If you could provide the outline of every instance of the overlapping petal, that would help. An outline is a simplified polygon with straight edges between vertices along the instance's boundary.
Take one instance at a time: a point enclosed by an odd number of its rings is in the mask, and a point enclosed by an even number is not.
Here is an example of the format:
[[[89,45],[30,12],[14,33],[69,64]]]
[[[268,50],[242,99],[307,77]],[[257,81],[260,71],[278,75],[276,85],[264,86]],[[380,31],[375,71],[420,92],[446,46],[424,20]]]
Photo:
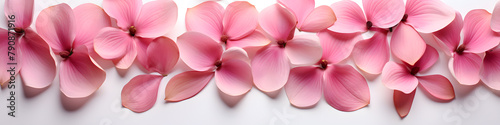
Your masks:
[[[259,50],[251,62],[252,74],[254,81],[256,87],[261,90],[266,92],[270,92],[275,91],[283,87],[287,81],[289,75],[290,69],[290,62],[283,49],[277,46],[273,45],[268,46],[263,48]]]
[[[75,30],[76,28],[75,23],[76,25],[75,17],[73,11],[69,5],[62,3],[64,4],[59,4],[45,9],[39,14],[36,23],[36,29],[42,38],[47,41],[47,42],[56,54],[62,51],[67,51],[71,50],[73,42],[75,38],[76,34]]]
[[[370,102],[370,94],[369,90],[368,85],[364,77],[356,70],[352,66],[348,65],[335,65],[335,66],[327,68],[323,78],[324,78],[324,86],[323,91],[325,98],[326,102],[331,106],[341,111],[354,111],[363,107],[367,106]]]
[[[138,16],[141,10],[142,5],[142,0],[104,0],[102,3],[103,8],[107,14],[117,20],[117,24],[120,28],[125,29],[127,29],[134,24],[134,22]]]
[[[295,38],[291,40],[286,43],[286,47],[284,49],[285,53],[289,59],[292,64],[301,65],[311,65],[317,62],[318,62],[322,55],[322,48],[320,43],[316,36],[298,35]]]
[[[363,40],[357,43],[355,48],[354,48],[352,56],[355,63],[360,69],[368,73],[373,74],[379,74],[381,73],[383,69],[385,64],[388,62],[390,57],[389,46],[387,42],[387,31],[379,31],[381,32],[376,32],[372,37],[372,38],[365,40]]]
[[[411,65],[413,65],[421,58],[425,51],[426,45],[425,41],[422,38],[415,29],[411,26],[404,23],[400,23],[395,30],[392,36],[390,46],[392,53],[393,54],[398,58],[407,63]]]
[[[297,107],[309,107],[315,105],[320,100],[322,93],[323,83],[322,85],[323,77],[323,71],[317,67],[313,66],[306,66],[304,67],[298,67],[291,69],[287,84],[285,86],[285,91],[289,100],[291,104]]]
[[[461,54],[454,54],[453,56],[453,60],[452,64],[454,75],[458,82],[464,85],[474,85],[478,83],[480,79],[479,72],[480,74],[480,69],[482,61],[481,57],[479,55],[472,53],[465,53]]]
[[[500,42],[500,34],[493,31],[490,27],[490,22],[491,14],[485,10],[483,9],[479,9],[475,10],[469,11],[465,17],[464,22],[464,29],[463,27],[464,35],[464,44],[466,51],[476,53],[481,53],[493,48],[493,47],[497,46]]]
[[[403,92],[403,93],[408,94],[415,90],[415,89],[418,85],[418,79],[414,76],[408,71],[407,67],[401,64],[398,64],[394,62],[388,62],[384,67],[382,73],[382,81],[387,88],[392,89]]]
[[[93,47],[94,49],[93,41],[95,37],[100,30],[105,27],[110,27],[111,25],[111,21],[110,17],[106,14],[102,8],[97,5],[89,3],[88,3],[77,6],[78,7],[74,8],[73,10],[75,17],[75,23],[78,25],[75,25],[75,34],[76,34],[72,48],[76,48],[82,45],[86,45],[86,47],[90,50],[94,51]]]
[[[188,8],[186,12],[186,17],[185,22],[187,31],[194,31],[199,32],[205,34],[209,36],[215,40],[219,40],[221,38],[223,29],[223,23],[222,25],[223,20],[224,8],[219,4],[213,1],[206,1],[192,8]]]
[[[400,22],[403,17],[405,8],[404,7],[404,1],[402,0],[363,0],[363,7],[365,11],[367,20],[372,22],[374,27],[375,26],[381,28],[389,28],[394,26]]]
[[[362,39],[360,33],[354,33],[346,34],[338,33],[327,30],[323,30],[317,34],[319,38],[321,43],[321,47],[323,48],[322,57],[322,59],[326,59],[329,63],[335,64],[345,59],[350,55],[353,50],[354,46],[356,42]]]
[[[414,28],[419,32],[426,33],[431,33],[440,30],[446,26],[455,19],[455,13],[454,9],[439,0],[407,0],[406,5],[406,9],[405,13],[408,14],[408,19],[407,17],[406,23],[410,25]]]
[[[500,77],[497,76],[500,76],[500,49],[494,49],[494,50],[486,52],[486,54],[483,61],[483,65],[481,71],[481,79],[485,84],[491,88],[496,90],[500,90]]]
[[[426,49],[422,57],[415,63],[414,67],[419,67],[419,71],[425,71],[431,67],[433,65],[434,65],[439,58],[439,54],[438,54],[437,50],[432,47],[428,45],[427,45]]]
[[[37,34],[31,29],[27,29],[24,36],[20,40],[17,46],[20,51],[20,56],[17,57],[22,60],[20,60],[20,64],[22,67],[20,74],[23,78],[23,82],[26,86],[34,88],[44,88],[50,85],[54,79],[56,74],[56,64],[54,59],[50,53],[50,48],[48,44]]]
[[[456,14],[455,18],[449,25],[442,29],[438,31],[433,33],[433,35],[439,39],[437,44],[439,45],[440,49],[444,50],[445,52],[450,54],[451,56],[451,52],[455,51],[455,49],[459,46],[461,37],[460,34],[462,30],[464,23],[463,25],[463,20],[461,14],[458,12],[456,12]]]
[[[225,13],[224,11],[223,23],[222,21],[223,27],[224,25],[223,31],[230,39],[235,40],[240,39],[250,34],[254,31],[258,24],[258,12],[255,7],[248,2],[244,1],[237,1],[230,3],[227,7]]]
[[[6,0],[5,2],[4,9],[5,15],[7,18],[8,19],[14,18],[15,22],[13,22],[16,27],[24,28],[28,28],[31,25],[32,21],[34,4],[34,0]]]
[[[130,80],[123,88],[121,94],[122,105],[127,108],[135,112],[144,112],[152,108],[156,101],[158,93],[158,89],[161,81],[163,77],[159,75],[138,75]]]
[[[316,8],[301,22],[300,20],[298,24],[297,23],[297,28],[302,31],[311,32],[318,32],[322,30],[326,29],[334,24],[336,20],[336,18],[335,14],[332,9],[328,6],[323,5]]]
[[[129,48],[135,44],[133,38],[129,36],[129,34],[119,29],[110,27],[106,27],[106,28],[101,29],[96,37],[95,36],[94,43],[94,49],[102,58],[107,59],[117,59],[122,57],[131,50],[129,50]]]
[[[221,58],[223,49],[219,44],[209,37],[205,35],[198,32],[187,32],[182,35],[178,37],[177,43],[179,48],[180,54],[181,59],[190,67],[195,70],[200,71],[207,71],[213,68],[215,62]]]
[[[337,19],[335,23],[330,27],[328,29],[336,32],[343,33],[345,33],[366,32],[368,30],[366,26],[367,21],[363,12],[363,11],[359,5],[352,1],[348,0],[341,0],[343,1],[336,2],[331,5],[331,7],[335,13]]]
[[[173,68],[176,64],[179,58],[179,50],[177,46],[174,41],[169,38],[163,36],[155,39],[150,43],[147,49],[147,63],[148,61],[146,68],[151,72],[157,72],[164,75],[168,74]]]
[[[168,101],[176,102],[184,100],[192,97],[200,92],[208,83],[212,78],[214,75],[214,73],[210,71],[198,72],[200,71],[188,71],[179,74],[173,77],[168,83],[165,89],[165,100]]]
[[[455,95],[452,84],[451,83],[447,78],[441,75],[431,75],[427,76],[419,76],[417,77],[421,86],[431,95],[441,100],[450,100],[454,98],[456,96]]]
[[[250,91],[253,85],[252,75],[251,71],[250,64],[244,61],[245,60],[233,59],[223,60],[220,69],[216,70],[215,73],[215,80],[216,84],[219,89],[220,90],[225,93],[232,96],[238,96]]]
[[[293,14],[286,9],[282,7],[278,4],[274,4],[270,6],[261,11],[258,18],[259,18],[259,23],[262,28],[275,39],[278,40],[288,40],[292,38],[293,38],[295,27],[297,22]]]
[[[165,34],[173,28],[177,20],[178,9],[177,6],[173,0],[159,0],[153,1],[147,3],[142,6],[140,13],[135,20],[134,25],[137,29],[136,35],[139,36],[149,38],[154,38]]]

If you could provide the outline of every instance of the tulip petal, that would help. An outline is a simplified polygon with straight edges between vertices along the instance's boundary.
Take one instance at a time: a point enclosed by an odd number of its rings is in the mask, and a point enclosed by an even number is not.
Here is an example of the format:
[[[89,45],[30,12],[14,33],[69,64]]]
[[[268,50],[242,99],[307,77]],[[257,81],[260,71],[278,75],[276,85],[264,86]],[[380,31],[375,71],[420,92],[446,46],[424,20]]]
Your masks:
[[[282,7],[278,4],[274,4],[270,6],[261,11],[258,18],[259,18],[259,23],[262,28],[275,39],[278,40],[288,40],[292,38],[293,38],[293,34],[295,29],[296,23],[297,22],[293,14],[286,9]]]
[[[411,93],[407,94],[404,93],[400,91],[396,90],[394,90],[393,98],[395,107],[397,112],[401,118],[403,118],[407,116],[410,111],[416,91],[412,91]]]
[[[245,1],[236,1],[234,2],[233,2],[228,5],[224,14],[223,20],[223,24],[224,28],[223,31],[227,36],[228,34],[229,38],[234,40],[239,39],[248,35],[252,33],[256,28],[258,24],[258,12],[255,7],[255,6]]]
[[[398,58],[407,63],[411,65],[413,65],[421,58],[425,51],[426,45],[425,41],[422,38],[411,26],[404,23],[401,23],[395,30],[392,36],[390,45],[392,53],[393,54]]]
[[[188,66],[197,71],[207,71],[213,68],[216,61],[221,59],[221,56],[223,51],[222,46],[209,37],[198,32],[187,32],[182,35],[178,37],[177,44],[179,48],[180,52],[180,57]]]
[[[259,47],[267,45],[271,42],[264,34],[263,32],[258,30],[254,30],[251,34],[244,37],[238,40],[228,40],[226,46],[226,48],[237,47],[241,48],[252,47]]]
[[[318,32],[322,30],[326,29],[334,24],[336,20],[336,18],[335,14],[332,9],[328,6],[323,5],[314,9],[303,21],[303,23],[299,23],[301,22],[300,20],[297,26],[299,30],[309,32]]]
[[[500,49],[494,49],[496,50],[486,52],[486,54],[483,61],[483,65],[481,71],[481,80],[489,87],[496,90],[500,90],[500,77],[497,76],[500,76]]]
[[[102,3],[103,8],[107,14],[111,17],[115,18],[119,27],[123,29],[127,29],[134,24],[134,22],[138,16],[140,12],[142,4],[142,0],[104,0]]]
[[[222,36],[223,28],[222,19],[223,21],[224,8],[219,4],[213,1],[206,1],[192,8],[188,8],[186,12],[185,21],[187,31],[194,31],[202,33],[206,35],[207,35],[215,40],[220,40],[221,36]]]
[[[404,1],[402,0],[363,0],[362,3],[363,3],[363,7],[365,11],[367,20],[372,22],[374,27],[375,26],[381,28],[389,28],[394,26],[400,22],[404,15],[405,8],[404,7]]]
[[[129,36],[129,34],[119,29],[111,27],[106,27],[99,31],[98,35],[95,37],[94,42],[94,49],[98,55],[102,57],[104,59],[117,59],[123,57],[127,52],[128,54],[128,48],[130,48],[130,46],[133,46],[134,42],[133,38]]]
[[[427,45],[426,49],[422,57],[416,62],[414,66],[417,67],[419,67],[419,71],[425,71],[433,65],[435,64],[435,63],[439,58],[439,54],[436,49],[428,45]]]
[[[54,59],[50,53],[50,48],[48,44],[37,34],[31,29],[27,29],[24,36],[20,38],[19,44],[17,49],[20,49],[20,53],[19,59],[21,59],[20,64],[22,67],[20,74],[23,79],[23,82],[26,86],[34,88],[44,88],[50,85],[54,79],[56,74],[56,64]]]
[[[326,102],[331,106],[341,111],[354,111],[366,106],[370,103],[370,94],[369,90],[368,85],[364,77],[356,70],[352,66],[348,65],[336,65],[333,67],[327,68],[323,78],[324,78],[324,88],[323,92],[325,97]]]
[[[5,14],[8,20],[10,16],[14,17],[15,22],[13,22],[16,27],[19,27],[24,29],[29,27],[31,25],[32,21],[34,4],[34,0],[7,0],[5,1],[4,10]]]
[[[431,33],[440,30],[446,26],[455,19],[455,10],[441,1],[439,0],[408,0],[406,3],[406,12],[405,12],[408,16],[406,23],[412,26],[419,32],[427,33]]]
[[[36,29],[40,36],[46,41],[56,54],[62,51],[68,51],[72,49],[72,45],[75,38],[75,33],[76,35],[75,28],[76,28],[75,23],[76,23],[75,18],[73,11],[69,5],[64,3],[60,4],[42,10],[38,16],[36,23]]]
[[[102,8],[97,5],[91,3],[87,3],[78,6],[74,8],[75,22],[78,25],[75,25],[76,30],[76,34],[75,39],[73,44],[73,48],[77,48],[81,45],[85,45],[88,49],[93,51],[93,41],[98,32],[105,27],[111,27],[111,21],[110,17],[106,14]]]
[[[215,73],[215,81],[218,88],[224,93],[233,96],[238,96],[247,93],[252,88],[253,82],[250,64],[244,61],[245,60],[233,59],[227,59],[229,60],[224,60],[221,65],[220,69],[216,70]]]
[[[382,71],[385,64],[389,61],[390,57],[389,46],[387,42],[387,34],[386,30],[381,32],[376,32],[372,38],[365,40],[359,41],[361,42],[356,43],[352,56],[355,63],[360,69],[368,73],[373,74],[380,74]]]
[[[139,15],[134,24],[137,29],[136,35],[143,37],[150,38],[154,38],[165,34],[173,28],[177,20],[178,9],[177,6],[173,0],[160,0],[156,1],[152,1],[144,4]]]
[[[441,44],[441,49],[451,52],[455,51],[455,49],[459,46],[461,37],[460,34],[462,30],[464,23],[463,25],[463,20],[461,14],[458,12],[456,12],[456,14],[455,18],[449,25],[442,29],[438,31],[433,33],[434,36],[439,39],[439,41],[443,43],[446,46],[442,46]]]
[[[298,67],[291,69],[287,84],[285,86],[285,91],[289,100],[291,104],[297,107],[310,107],[318,103],[321,97],[322,93],[321,94],[322,88],[323,72],[318,67],[310,66],[304,67]]]
[[[366,25],[367,21],[363,12],[363,11],[360,6],[356,3],[352,1],[348,0],[341,0],[343,1],[336,2],[331,5],[331,7],[335,13],[337,21],[330,27],[328,29],[336,32],[343,33],[367,32],[367,28]]]
[[[420,85],[431,95],[437,98],[438,99],[446,101],[446,100],[450,100],[456,97],[455,96],[455,95],[453,87],[450,81],[445,77],[441,75],[431,75],[427,76],[419,76],[417,77],[419,80]]]
[[[384,67],[384,68],[382,72],[382,81],[387,88],[400,91],[406,93],[404,94],[408,94],[415,90],[418,84],[418,79],[409,72],[408,69],[404,65],[395,63],[396,62],[388,62]]]
[[[212,78],[214,75],[214,73],[210,71],[210,72],[188,71],[179,74],[173,77],[168,83],[165,89],[165,100],[175,102],[182,101],[184,100],[192,97],[199,93],[208,83]]]
[[[303,26],[301,25],[304,24],[304,23],[309,14],[315,9],[315,1],[313,0],[278,0],[278,3],[284,6],[291,12],[295,15],[296,19],[298,22],[297,27]]]
[[[482,61],[481,57],[479,55],[472,53],[463,53],[462,55],[458,54],[454,54],[453,57],[453,63],[452,63],[454,75],[458,82],[464,85],[474,85],[478,83],[480,79],[479,72],[480,74],[480,69]]]
[[[148,65],[146,66],[149,71],[154,72],[152,71],[157,72],[164,75],[168,74],[173,68],[176,64],[179,58],[179,50],[177,46],[174,41],[169,38],[163,36],[155,39],[151,42],[147,49]]]
[[[123,88],[121,92],[121,96],[122,104],[124,107],[128,108],[133,111],[139,113],[144,112],[152,108],[154,105],[157,99],[158,91],[159,86],[163,77],[158,75],[138,75],[130,80]]]
[[[292,64],[301,65],[311,65],[318,62],[322,55],[322,49],[321,44],[320,44],[318,39],[310,39],[314,37],[309,37],[305,35],[298,35],[293,39],[291,40],[286,43],[285,52],[285,53],[289,59]],[[316,37],[318,36],[313,36]]]
[[[289,75],[290,69],[290,62],[288,58],[287,58],[283,49],[276,46],[271,45],[260,49],[252,60],[251,65],[252,70],[252,74],[254,81],[256,87],[261,90],[267,92],[272,92],[277,90],[283,87],[287,81]]]
[[[492,30],[494,30],[496,32],[500,32],[500,1],[497,1],[497,2],[493,11],[492,14],[490,25]]]
[[[464,30],[463,28],[464,34],[464,44],[466,51],[476,53],[481,53],[488,50],[493,48],[499,44],[500,42],[500,34],[493,31],[490,27],[490,22],[491,14],[485,10],[483,9],[477,9],[479,10],[475,10],[469,11],[464,20]]]

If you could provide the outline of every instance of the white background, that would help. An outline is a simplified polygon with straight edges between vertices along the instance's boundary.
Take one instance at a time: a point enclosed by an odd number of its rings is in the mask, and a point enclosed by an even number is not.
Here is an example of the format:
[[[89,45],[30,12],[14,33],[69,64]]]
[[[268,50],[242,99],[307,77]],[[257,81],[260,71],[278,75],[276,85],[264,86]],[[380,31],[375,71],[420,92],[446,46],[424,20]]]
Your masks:
[[[100,61],[107,73],[107,79],[100,89],[88,99],[80,100],[62,101],[59,85],[57,76],[54,81],[44,92],[32,97],[27,97],[22,88],[20,77],[17,77],[16,94],[16,118],[7,115],[7,100],[10,89],[0,89],[0,125],[26,125],[30,124],[59,125],[73,124],[78,125],[121,125],[154,124],[217,124],[282,125],[317,124],[459,124],[500,124],[500,92],[489,89],[482,82],[475,86],[467,86],[459,85],[450,74],[447,68],[448,57],[440,51],[440,58],[430,71],[420,74],[441,74],[449,78],[455,88],[456,98],[452,101],[447,103],[433,101],[421,89],[417,90],[411,111],[406,118],[401,119],[394,109],[392,97],[392,90],[387,89],[381,82],[381,78],[376,76],[366,77],[370,88],[371,102],[367,107],[353,112],[341,112],[331,107],[323,99],[312,109],[299,109],[290,105],[283,89],[273,98],[254,88],[238,102],[231,106],[222,99],[213,80],[195,97],[178,103],[167,103],[163,101],[164,95],[164,88],[171,77],[187,69],[184,63],[180,63],[176,66],[175,71],[163,79],[159,89],[157,102],[153,108],[143,113],[135,113],[121,106],[120,94],[123,86],[136,75],[144,74],[136,63],[128,70],[116,70],[109,61]],[[442,0],[447,4],[461,13],[463,17],[472,9],[485,9],[491,12],[497,0]],[[179,8],[179,17],[174,30],[166,35],[174,40],[185,31],[184,16],[187,9],[204,1],[202,0],[175,0]],[[34,21],[41,10],[47,7],[61,3],[67,3],[73,8],[84,3],[94,3],[101,6],[102,0],[35,0]],[[272,0],[251,0],[250,3],[254,4],[259,11],[276,2]],[[316,0],[316,6],[329,5],[340,0]],[[223,0],[219,2],[225,7],[234,0]],[[76,107],[66,106],[63,102],[70,102],[81,105]],[[0,28],[6,28],[6,19],[0,19]],[[0,6],[3,6],[5,0],[0,0]],[[361,0],[355,1],[361,5]],[[346,62],[352,65],[352,60]],[[3,16],[3,8],[0,12]],[[151,0],[145,0],[144,3]]]

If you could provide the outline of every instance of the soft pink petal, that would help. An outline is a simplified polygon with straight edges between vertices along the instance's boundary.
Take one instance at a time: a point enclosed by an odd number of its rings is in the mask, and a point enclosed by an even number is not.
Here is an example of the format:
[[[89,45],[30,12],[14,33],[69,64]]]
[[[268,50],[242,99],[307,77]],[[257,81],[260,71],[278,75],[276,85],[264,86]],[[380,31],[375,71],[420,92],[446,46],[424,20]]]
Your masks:
[[[394,106],[395,106],[397,112],[401,118],[403,118],[407,116],[410,111],[413,101],[413,100],[415,96],[415,92],[417,91],[412,91],[411,93],[407,94],[397,90],[394,90],[393,98],[394,102]]]
[[[355,63],[360,69],[368,73],[373,74],[380,74],[382,71],[385,64],[389,61],[390,57],[389,46],[387,40],[387,34],[386,30],[381,32],[376,32],[372,38],[358,42],[354,48],[352,56]]]
[[[15,60],[11,61],[9,58],[9,56],[16,58],[20,57],[19,49],[13,50],[11,49],[9,52],[9,48],[8,45],[18,43],[18,37],[8,35],[8,31],[5,29],[0,28],[0,44],[5,46],[0,48],[0,52],[6,54],[0,54],[0,65],[0,71],[4,71],[5,72],[0,72],[0,86],[3,86],[3,84],[10,80],[10,72],[8,72],[6,71],[11,69],[10,68],[14,66],[19,68],[16,68],[14,73],[17,74],[19,71],[19,69],[22,66],[12,65],[7,65],[8,63],[17,62],[19,61]],[[16,39],[11,42],[10,43],[8,42],[12,40],[8,40],[11,39]],[[17,55],[7,54],[10,52],[15,54]]]
[[[222,19],[223,21],[224,8],[219,4],[213,1],[206,1],[192,8],[188,8],[186,12],[185,21],[187,31],[193,31],[200,32],[204,34],[209,36],[215,40],[220,40],[221,36],[222,36],[223,28]]]
[[[221,59],[221,56],[223,51],[222,46],[209,37],[198,32],[187,32],[182,35],[178,37],[177,42],[180,52],[180,56],[183,61],[190,67],[195,70],[200,71],[207,71],[213,68],[216,61]]]
[[[486,54],[483,61],[483,65],[481,71],[481,79],[485,84],[491,88],[496,90],[500,90],[500,49],[494,49],[496,50],[486,52]]]
[[[414,66],[417,67],[419,67],[419,71],[425,71],[433,65],[435,64],[435,63],[439,58],[439,54],[436,49],[428,45],[427,45],[426,49],[422,57],[416,62]]]
[[[297,107],[310,107],[316,104],[321,99],[322,91],[323,71],[317,67],[313,66],[309,66],[305,67],[298,67],[291,69],[287,84],[285,86],[285,91],[289,100],[291,104]]]
[[[290,62],[288,58],[287,58],[283,49],[276,46],[271,45],[260,49],[252,60],[251,65],[252,70],[252,74],[254,81],[256,87],[261,90],[267,92],[272,92],[277,90],[283,87],[287,81],[289,75],[290,69]]]
[[[149,69],[147,68],[148,62],[148,58],[147,49],[149,46],[149,45],[154,39],[138,37],[135,37],[134,40],[135,44],[136,42],[137,50],[137,56],[136,58],[137,60],[140,64],[142,66],[146,69]]]
[[[116,28],[110,27],[106,27],[99,31],[98,35],[95,37],[94,42],[94,49],[98,55],[105,59],[117,59],[123,57],[127,52],[128,54],[128,48],[134,44],[134,41],[132,37],[130,37],[128,33]]]
[[[89,3],[88,3],[77,6],[78,7],[74,8],[75,22],[78,25],[75,25],[76,29],[76,34],[75,39],[73,44],[73,48],[77,48],[81,45],[85,45],[88,49],[93,51],[93,41],[98,32],[105,27],[110,27],[111,25],[111,21],[110,17],[106,14],[102,8],[97,5]]]
[[[323,5],[314,9],[305,19],[301,24],[299,20],[299,22],[297,26],[299,30],[309,32],[318,32],[322,30],[326,29],[334,24],[336,20],[336,18],[335,14],[332,9],[328,6]]]
[[[120,58],[111,60],[114,62],[116,68],[121,69],[128,69],[134,62],[138,54],[138,49],[136,42],[134,41],[133,43],[126,48],[126,52],[124,56]],[[133,40],[138,40],[136,39],[135,39]]]
[[[401,23],[395,30],[393,33],[391,40],[390,46],[392,53],[393,54],[398,58],[407,63],[411,65],[413,65],[421,58],[425,51],[426,45],[425,41],[422,38],[415,29],[411,28],[413,27],[404,23]]]
[[[155,39],[151,42],[147,49],[148,65],[146,66],[149,71],[152,71],[157,72],[164,75],[168,74],[173,68],[176,64],[179,58],[179,50],[175,42],[169,38],[163,36]]]
[[[10,17],[14,17],[15,22],[13,22],[16,27],[24,28],[28,28],[31,25],[32,21],[34,4],[34,0],[6,0],[4,6],[4,11],[7,18],[8,19],[10,20],[9,16]]]
[[[229,59],[227,60],[223,60],[221,67],[217,70],[215,72],[215,81],[218,88],[224,93],[233,96],[238,96],[244,94],[252,89],[253,83],[252,75],[251,71],[250,64],[244,61],[245,60],[233,59]]]
[[[493,48],[499,44],[500,40],[500,34],[493,31],[490,27],[490,22],[491,14],[485,10],[483,9],[479,9],[475,10],[469,11],[465,17],[464,22],[464,43],[463,43],[465,46],[467,51],[475,53],[481,53],[488,50]]]
[[[282,7],[278,4],[274,4],[270,6],[261,11],[258,18],[259,18],[259,23],[262,28],[275,39],[278,40],[287,40],[293,38],[293,34],[295,29],[296,23],[297,22],[293,14],[286,9]]]
[[[138,113],[147,111],[153,107],[157,99],[158,91],[159,86],[163,77],[159,75],[138,75],[130,80],[123,88],[121,92],[121,97],[122,105],[127,108],[128,108],[133,111]]]
[[[452,85],[450,81],[445,77],[441,75],[430,75],[428,76],[419,76],[417,77],[419,80],[420,85],[431,95],[441,100],[450,100],[454,98],[455,96],[454,90]]]
[[[224,54],[223,52],[221,59],[222,57],[221,61],[224,62],[229,60],[233,60],[235,59],[243,61],[249,64],[250,64],[250,60],[246,51],[245,50],[240,48],[234,47],[235,48],[230,48],[224,51]]]
[[[102,3],[103,8],[108,15],[116,19],[117,23],[117,25],[123,29],[127,29],[134,24],[134,22],[138,16],[140,12],[142,4],[142,0],[104,0]]]
[[[461,37],[460,35],[464,24],[463,25],[463,20],[461,14],[458,12],[456,12],[456,14],[455,18],[449,25],[442,29],[438,31],[433,33],[433,35],[439,39],[439,42],[441,42],[446,46],[442,46],[441,49],[443,49],[446,51],[453,52],[459,46]]]
[[[286,7],[289,11],[293,13],[296,18],[296,19],[298,22],[297,27],[303,26],[301,25],[304,24],[304,23],[309,14],[315,9],[315,0],[278,0],[278,3]]]
[[[493,11],[492,14],[490,25],[493,31],[494,30],[496,32],[500,32],[500,1],[497,1],[497,2]]]
[[[408,16],[406,23],[414,27],[418,32],[429,33],[437,31],[443,28],[455,19],[455,10],[441,1],[442,0],[407,0],[406,5],[406,12],[405,12]]]
[[[38,16],[36,23],[36,27],[37,33],[39,33],[42,38],[46,41],[56,54],[62,51],[67,51],[71,50],[73,42],[75,38],[75,34],[76,22],[75,17],[73,11],[69,5],[64,3],[60,4],[42,10]]]
[[[478,83],[480,79],[479,72],[480,74],[480,69],[482,61],[481,57],[479,55],[472,53],[463,53],[462,55],[458,54],[454,54],[453,57],[453,61],[452,66],[453,64],[453,70],[455,77],[459,83],[463,84],[464,85],[474,85]]]
[[[335,13],[337,19],[335,23],[330,27],[328,29],[336,32],[345,33],[365,32],[368,30],[367,29],[366,25],[367,21],[363,12],[363,11],[358,4],[352,1],[348,0],[341,0],[343,1],[336,2],[331,5],[331,7]]]
[[[234,40],[239,39],[246,36],[247,35],[252,33],[256,28],[258,24],[258,20],[257,19],[258,15],[258,11],[256,10],[255,6],[245,1],[236,1],[234,2],[233,2],[228,5],[224,14],[223,21],[223,27],[224,25],[223,31],[229,38]]]
[[[292,64],[301,65],[311,65],[317,62],[318,62],[322,55],[322,48],[320,43],[316,36],[298,35],[299,36],[295,36],[295,38],[291,40],[286,43],[285,52],[285,53],[289,59]]]
[[[355,44],[360,40],[362,39],[362,38],[360,33],[352,33],[348,34],[342,33],[333,32],[328,30],[323,30],[317,34],[320,40],[323,50],[322,55],[322,59],[326,59],[329,63],[334,64],[335,64],[347,58],[351,53]]]
[[[106,72],[94,62],[88,53],[88,49],[84,46],[74,49],[70,57],[62,61],[60,65],[59,75],[60,85],[60,91],[70,98],[81,98],[86,97],[90,95],[96,91],[102,85],[106,78]]]
[[[267,45],[272,41],[266,37],[262,31],[258,30],[254,30],[251,34],[244,37],[238,40],[228,40],[226,46],[226,48],[237,47],[241,48],[252,47],[259,47]]]
[[[356,70],[352,66],[348,65],[335,65],[335,66],[327,68],[323,78],[324,78],[324,87],[323,91],[325,98],[326,102],[331,106],[341,111],[354,111],[366,106],[370,103],[370,93],[367,82],[363,76]]]
[[[362,3],[363,3],[363,7],[365,11],[367,20],[372,22],[374,27],[375,26],[381,28],[389,28],[394,26],[400,22],[403,17],[405,9],[404,6],[404,1],[402,0],[363,0]]]
[[[182,101],[184,100],[192,97],[199,93],[208,83],[212,78],[214,75],[214,73],[210,71],[208,72],[191,71],[187,71],[179,74],[173,77],[168,83],[165,89],[165,100],[175,102]]]
[[[44,88],[50,85],[54,79],[56,74],[56,64],[53,58],[50,53],[50,48],[45,41],[32,30],[28,29],[29,30],[25,30],[25,36],[21,37],[16,49],[20,49],[21,54],[18,57],[18,59],[21,59],[20,64],[22,67],[20,74],[23,79],[23,83],[27,86],[34,88]]]
[[[173,0],[159,0],[153,1],[144,4],[139,15],[134,24],[137,29],[136,35],[143,37],[150,38],[154,38],[165,34],[173,28],[177,20],[178,9],[177,6]]]
[[[403,64],[398,64],[394,62],[388,62],[384,67],[383,71],[382,72],[382,81],[387,88],[391,89],[401,91],[407,94],[412,92],[413,91],[414,91],[418,84],[418,79],[410,73],[406,66],[402,65]]]

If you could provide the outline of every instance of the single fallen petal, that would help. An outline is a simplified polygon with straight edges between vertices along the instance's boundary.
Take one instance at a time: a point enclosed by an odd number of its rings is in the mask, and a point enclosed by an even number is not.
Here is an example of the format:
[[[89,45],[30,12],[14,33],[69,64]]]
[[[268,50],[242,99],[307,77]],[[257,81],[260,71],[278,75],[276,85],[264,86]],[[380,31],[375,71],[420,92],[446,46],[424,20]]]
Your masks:
[[[317,67],[313,66],[307,66],[303,67],[298,67],[291,69],[287,84],[285,86],[285,91],[289,100],[291,104],[297,107],[309,107],[317,104],[321,97],[322,91],[323,71]]]
[[[431,95],[441,100],[450,100],[455,98],[455,95],[453,87],[450,81],[445,77],[441,75],[431,75],[427,76],[419,76],[417,77],[419,80],[420,85]]]
[[[401,118],[403,118],[407,116],[410,111],[413,101],[415,94],[416,91],[412,91],[411,93],[407,94],[404,93],[400,91],[396,90],[394,90],[393,98],[394,102],[394,106],[395,106],[397,112]]]
[[[212,78],[214,75],[214,73],[210,71],[201,72],[197,71],[188,71],[179,74],[173,77],[168,83],[165,89],[165,100],[175,102],[182,101],[184,100],[192,97],[199,93],[208,83]]]
[[[147,49],[148,65],[146,66],[149,71],[152,71],[157,72],[164,75],[168,74],[173,68],[176,64],[179,58],[179,50],[177,46],[174,41],[169,38],[163,36],[155,39],[151,42]]]
[[[133,111],[138,113],[147,111],[153,107],[157,99],[158,91],[159,86],[163,77],[158,75],[138,75],[130,80],[123,88],[121,92],[121,97],[122,105],[127,108],[128,108]]]
[[[324,85],[323,94],[324,92],[326,102],[331,106],[341,111],[354,111],[366,106],[370,103],[370,94],[369,90],[368,85],[364,77],[356,70],[352,66],[348,65],[335,65],[335,66],[327,68],[325,73],[323,77],[324,79]]]

